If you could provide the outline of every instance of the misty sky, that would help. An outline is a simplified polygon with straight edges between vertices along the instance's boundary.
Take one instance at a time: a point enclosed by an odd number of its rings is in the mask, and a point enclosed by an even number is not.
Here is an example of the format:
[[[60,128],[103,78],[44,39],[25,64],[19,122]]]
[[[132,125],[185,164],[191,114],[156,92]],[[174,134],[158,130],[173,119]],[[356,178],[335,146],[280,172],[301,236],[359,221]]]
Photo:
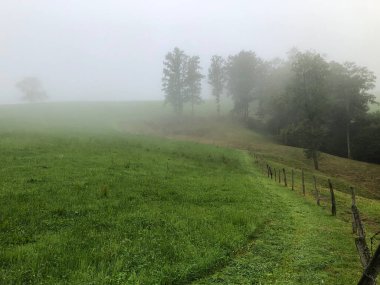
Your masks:
[[[73,100],[146,100],[164,98],[161,89],[162,63],[165,54],[177,45],[190,55],[200,55],[205,74],[211,54],[219,54],[225,56],[244,50],[252,50],[265,59],[270,59],[277,56],[284,57],[290,48],[313,49],[337,61],[352,61],[368,67],[380,78],[380,0],[272,0],[268,1],[210,0],[145,1],[87,0],[0,0],[0,103],[18,102],[21,95],[14,86],[16,82],[26,76],[39,77],[52,101]],[[203,90],[206,97],[209,90]]]

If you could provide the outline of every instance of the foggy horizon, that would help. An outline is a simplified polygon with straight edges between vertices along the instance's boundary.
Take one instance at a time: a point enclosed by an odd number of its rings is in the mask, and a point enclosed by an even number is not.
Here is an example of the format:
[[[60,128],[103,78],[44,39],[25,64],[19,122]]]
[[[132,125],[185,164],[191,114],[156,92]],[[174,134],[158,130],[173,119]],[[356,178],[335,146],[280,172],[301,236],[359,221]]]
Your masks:
[[[202,73],[206,75],[211,56],[217,54],[225,57],[243,50],[251,50],[266,61],[276,57],[285,58],[287,51],[294,47],[303,50],[313,50],[325,55],[328,59],[340,62],[351,61],[368,68],[378,76],[375,91],[379,90],[380,62],[376,56],[380,48],[380,39],[377,34],[380,29],[380,2],[372,1],[289,1],[270,1],[263,3],[252,1],[169,1],[136,3],[132,1],[54,1],[17,1],[3,0],[0,6],[0,80],[1,104],[20,102],[21,95],[15,86],[16,82],[27,76],[38,77],[49,97],[49,101],[118,101],[163,100],[164,96],[161,90],[161,81],[164,55],[175,47],[183,49],[187,54],[201,56]],[[202,94],[204,98],[210,98],[210,91],[204,78]]]

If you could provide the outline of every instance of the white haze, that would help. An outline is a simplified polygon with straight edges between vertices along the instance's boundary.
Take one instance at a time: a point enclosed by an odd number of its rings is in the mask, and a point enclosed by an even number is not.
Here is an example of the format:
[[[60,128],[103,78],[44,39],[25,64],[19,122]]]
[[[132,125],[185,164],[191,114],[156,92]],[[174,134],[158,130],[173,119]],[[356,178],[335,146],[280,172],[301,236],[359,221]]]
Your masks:
[[[380,0],[290,0],[267,1],[185,0],[168,1],[64,0],[0,0],[0,103],[18,102],[21,95],[14,86],[17,81],[27,76],[34,76],[40,79],[52,101],[91,100],[153,100],[162,99],[161,85],[162,63],[165,54],[177,46],[190,55],[199,55],[206,74],[210,56],[216,53],[225,56],[244,50],[252,50],[265,59],[270,59],[277,56],[284,57],[291,47],[297,47],[302,50],[311,49],[328,55],[328,59],[340,61],[352,61],[368,67],[380,78]],[[204,96],[209,95],[205,87]]]

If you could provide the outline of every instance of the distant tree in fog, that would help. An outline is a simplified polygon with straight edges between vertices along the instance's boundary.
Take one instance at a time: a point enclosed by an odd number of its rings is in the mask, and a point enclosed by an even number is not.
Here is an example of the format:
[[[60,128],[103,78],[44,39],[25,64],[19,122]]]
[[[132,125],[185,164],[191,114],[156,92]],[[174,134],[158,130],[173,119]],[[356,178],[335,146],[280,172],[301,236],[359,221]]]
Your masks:
[[[246,121],[249,116],[249,106],[251,102],[259,96],[257,87],[260,84],[261,74],[263,64],[261,59],[257,57],[255,53],[251,51],[241,51],[238,55],[229,56],[226,67],[227,83],[228,94],[231,96],[234,102],[234,109],[235,113],[239,114],[242,119]]]
[[[369,108],[368,103],[375,103],[375,96],[369,93],[368,91],[374,88],[376,78],[373,72],[369,71],[366,67],[360,67],[353,63],[348,63],[340,64],[336,62],[330,62],[330,73],[329,80],[332,99],[332,104],[334,111],[332,114],[334,125],[331,126],[331,130],[335,133],[344,130],[346,139],[347,154],[347,158],[351,159],[351,124],[365,116]]]
[[[224,89],[225,85],[225,61],[221,56],[215,55],[211,57],[211,63],[209,68],[208,71],[208,83],[211,85],[212,89],[212,95],[215,97],[217,106],[217,113],[219,116],[220,112],[220,99]]]
[[[191,106],[191,111],[194,115],[194,105],[201,103],[202,100],[200,96],[201,92],[201,80],[204,76],[201,73],[200,60],[199,56],[188,57],[186,64],[185,83],[185,101],[190,102]]]
[[[320,148],[325,139],[327,130],[327,122],[329,109],[328,100],[328,76],[329,68],[328,64],[320,54],[312,52],[306,52],[304,53],[298,52],[295,56],[292,63],[292,69],[294,76],[289,85],[287,91],[288,101],[288,106],[284,107],[288,112],[289,116],[293,119],[283,131],[298,138],[299,143],[305,150],[305,155],[313,160],[315,169],[319,169],[318,157]]]
[[[42,86],[42,84],[39,79],[38,79],[34,77],[27,77],[16,83],[16,87],[23,93],[22,101],[34,102],[38,102],[46,100],[48,97]]]
[[[162,82],[162,89],[165,94],[165,103],[171,104],[177,114],[182,114],[183,110],[183,105],[185,101],[186,74],[187,62],[188,58],[183,51],[176,47],[173,51],[168,53],[165,57],[164,64]]]

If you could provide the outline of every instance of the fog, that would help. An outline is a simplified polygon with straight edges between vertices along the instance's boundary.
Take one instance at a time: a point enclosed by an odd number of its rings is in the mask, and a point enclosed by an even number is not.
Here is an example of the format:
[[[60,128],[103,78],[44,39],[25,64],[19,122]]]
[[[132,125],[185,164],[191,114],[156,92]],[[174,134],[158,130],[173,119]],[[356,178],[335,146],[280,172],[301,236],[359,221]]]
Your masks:
[[[155,1],[43,0],[0,0],[0,103],[18,103],[22,95],[15,86],[16,82],[25,77],[31,76],[39,78],[51,101],[70,101],[159,100],[163,98],[161,90],[162,64],[165,54],[177,45],[188,54],[200,56],[204,74],[206,73],[210,58],[214,54],[225,56],[244,50],[254,50],[261,58],[285,57],[288,50],[294,46],[302,50],[310,49],[326,54],[329,59],[340,61],[353,61],[360,65],[366,66],[380,77],[380,62],[379,58],[380,44],[380,2],[376,0],[307,1],[303,0],[283,1],[229,1],[223,0]],[[208,88],[203,88],[203,96],[208,98]]]

